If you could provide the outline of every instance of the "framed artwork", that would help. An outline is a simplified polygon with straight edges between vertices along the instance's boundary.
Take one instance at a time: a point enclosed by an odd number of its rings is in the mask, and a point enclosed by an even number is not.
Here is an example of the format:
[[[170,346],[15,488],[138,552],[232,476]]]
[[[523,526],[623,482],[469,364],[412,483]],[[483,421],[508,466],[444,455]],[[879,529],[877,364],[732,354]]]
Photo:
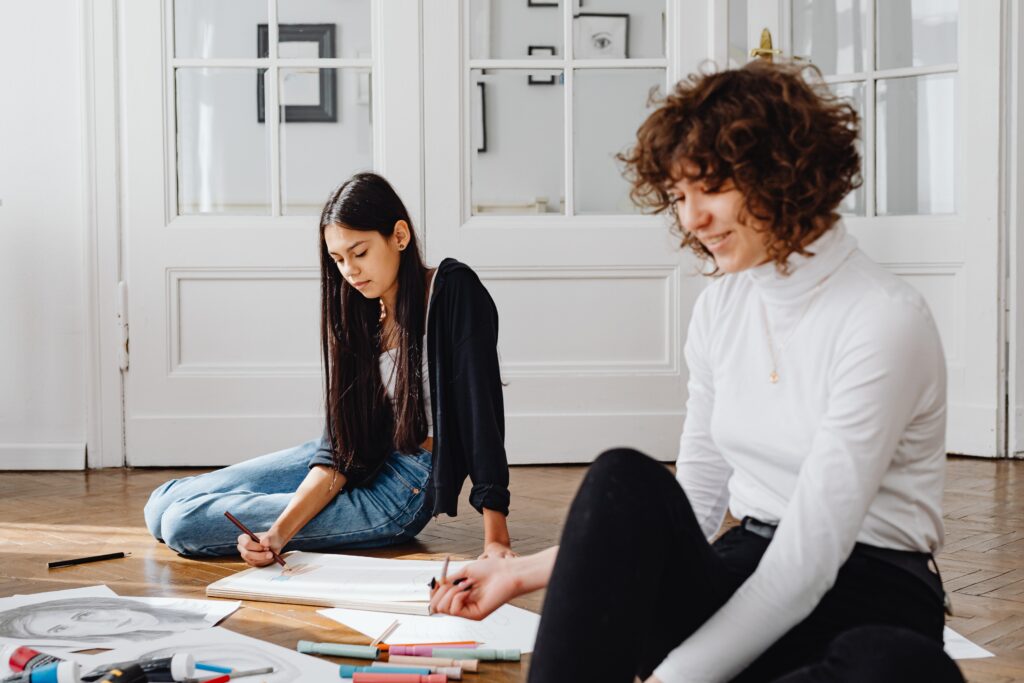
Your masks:
[[[335,69],[314,69],[296,68],[285,72],[280,91],[282,122],[338,122],[337,94],[337,81]],[[335,40],[336,26],[332,24],[278,24],[279,56],[333,58],[335,54]],[[257,116],[260,123],[265,122],[264,69],[259,69],[257,75]],[[269,33],[267,24],[258,24],[257,29],[257,56],[263,58],[269,55]]]
[[[576,58],[593,59],[619,59],[628,58],[629,14],[579,13],[573,17],[574,53]]]
[[[528,48],[528,56],[538,55],[548,57],[552,57],[556,56],[556,50],[555,46],[540,46],[530,45]],[[531,73],[528,77],[528,85],[555,85],[558,79],[556,75],[552,74],[548,76],[536,76]]]

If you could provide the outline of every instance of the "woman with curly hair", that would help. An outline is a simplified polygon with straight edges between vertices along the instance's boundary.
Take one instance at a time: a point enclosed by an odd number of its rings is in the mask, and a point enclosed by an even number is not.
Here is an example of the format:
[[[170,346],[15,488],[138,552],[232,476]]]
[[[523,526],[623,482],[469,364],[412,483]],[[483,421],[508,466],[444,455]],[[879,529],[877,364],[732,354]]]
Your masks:
[[[856,112],[795,66],[752,63],[741,69],[688,77],[639,128],[636,145],[624,156],[637,203],[670,213],[683,242],[708,264],[713,280],[696,302],[685,346],[689,394],[675,477],[654,460],[629,448],[606,451],[591,467],[569,511],[560,546],[525,558],[482,560],[450,574],[431,601],[438,611],[480,619],[513,596],[548,586],[530,681],[650,681],[963,681],[942,647],[944,592],[932,558],[943,538],[941,503],[945,460],[946,384],[943,352],[933,319],[921,295],[862,253],[836,211],[843,197],[860,184]],[[742,522],[715,539],[727,509]]]

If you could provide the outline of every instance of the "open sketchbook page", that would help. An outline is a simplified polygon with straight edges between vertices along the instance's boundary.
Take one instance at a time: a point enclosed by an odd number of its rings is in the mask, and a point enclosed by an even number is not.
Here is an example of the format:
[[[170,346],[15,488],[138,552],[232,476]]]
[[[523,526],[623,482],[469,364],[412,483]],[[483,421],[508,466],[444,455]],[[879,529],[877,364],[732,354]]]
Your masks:
[[[179,633],[146,643],[139,643],[119,648],[96,656],[90,663],[97,669],[103,664],[166,657],[181,652],[191,653],[196,661],[242,671],[273,666],[273,673],[239,679],[240,683],[324,683],[341,681],[336,664],[221,628]],[[198,671],[196,678],[208,678],[216,675]]]
[[[338,608],[319,610],[320,614],[373,638],[383,632],[393,620],[398,619],[401,625],[384,641],[390,643],[412,644],[437,642],[476,641],[490,648],[516,648],[525,653],[533,652],[540,616],[532,612],[509,605],[504,605],[480,622],[447,615],[402,615]]]
[[[287,555],[287,567],[283,568],[275,564],[260,568],[247,570],[220,580],[207,587],[207,595],[214,596],[329,606],[340,606],[425,614],[430,595],[429,581],[440,574],[442,561],[399,560],[316,553],[294,552]],[[464,563],[450,563],[448,571],[454,571]]]
[[[240,603],[173,598],[142,598],[117,596],[106,585],[89,588],[14,596],[0,600],[0,644],[50,645],[81,649],[110,647],[157,638],[176,632],[210,628],[237,609]]]

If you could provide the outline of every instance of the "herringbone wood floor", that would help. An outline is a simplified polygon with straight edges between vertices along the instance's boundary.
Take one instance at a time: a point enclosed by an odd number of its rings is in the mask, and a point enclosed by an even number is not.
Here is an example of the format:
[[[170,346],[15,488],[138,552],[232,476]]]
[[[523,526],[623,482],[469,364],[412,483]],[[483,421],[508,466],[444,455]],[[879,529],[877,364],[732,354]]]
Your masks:
[[[0,473],[0,596],[106,583],[121,595],[203,597],[206,584],[245,567],[237,560],[195,561],[182,558],[150,538],[142,522],[142,508],[151,490],[166,479],[191,473],[183,470],[108,470],[92,472]],[[956,614],[949,625],[997,654],[994,659],[965,661],[961,666],[970,681],[980,683],[1024,682],[1024,462],[950,458],[945,499],[947,542],[939,561],[948,590],[952,591]],[[585,469],[581,466],[513,467],[510,526],[516,550],[526,554],[556,543],[566,510]],[[366,643],[366,638],[322,617],[311,607],[250,602],[223,623],[228,628],[290,648],[300,639]],[[481,530],[477,515],[463,502],[469,514],[433,521],[415,542],[374,555],[398,557],[474,557],[479,551]],[[45,561],[120,550],[133,553],[126,559],[47,571]],[[484,664],[479,683],[524,681],[528,658],[522,663]],[[515,602],[520,606],[539,612],[544,595],[535,593]]]

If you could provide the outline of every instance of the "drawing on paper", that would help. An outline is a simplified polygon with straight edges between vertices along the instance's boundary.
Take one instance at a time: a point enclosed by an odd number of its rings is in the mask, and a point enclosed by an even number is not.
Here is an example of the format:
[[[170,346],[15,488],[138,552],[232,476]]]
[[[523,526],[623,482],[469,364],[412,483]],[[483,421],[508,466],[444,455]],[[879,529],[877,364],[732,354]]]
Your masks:
[[[299,563],[301,564],[289,565],[281,570],[280,574],[270,579],[272,581],[288,581],[293,577],[311,573],[319,569],[321,565],[306,563]]]
[[[198,611],[147,604],[141,601],[117,597],[83,597],[36,602],[0,611],[0,636],[30,642],[42,640],[59,640],[86,644],[111,639],[141,641],[162,637],[177,632],[210,626],[206,613]]]

